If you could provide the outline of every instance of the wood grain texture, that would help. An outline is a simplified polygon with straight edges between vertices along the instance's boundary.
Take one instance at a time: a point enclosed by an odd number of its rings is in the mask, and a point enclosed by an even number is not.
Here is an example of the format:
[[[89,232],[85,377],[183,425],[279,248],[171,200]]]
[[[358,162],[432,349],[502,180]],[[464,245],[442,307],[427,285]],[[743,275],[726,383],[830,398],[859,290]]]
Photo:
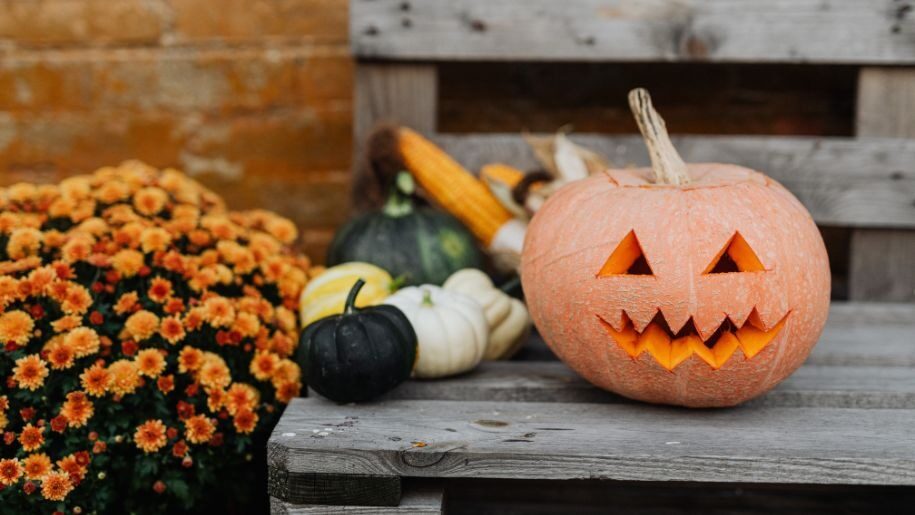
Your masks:
[[[396,515],[400,514],[437,515],[442,513],[444,498],[444,490],[441,485],[427,482],[420,482],[414,485],[409,480],[404,488],[400,504],[395,506],[346,505],[342,506],[291,503],[274,497],[270,498],[271,510],[272,515],[328,515],[337,514],[360,515]]]
[[[782,183],[802,201],[818,223],[850,226],[915,227],[915,141],[896,139],[855,140],[846,138],[691,136],[673,138],[674,144],[686,162],[720,162],[738,164],[761,171]],[[529,169],[538,166],[529,148],[520,136],[500,134],[450,135],[440,134],[434,139],[469,169],[478,170],[483,164],[501,161],[523,169]],[[638,136],[575,135],[573,141],[605,155],[615,166],[648,165],[648,160],[644,144]]]
[[[267,492],[270,497],[295,504],[346,505],[398,506],[402,494],[400,478],[392,475],[348,473],[319,473],[291,471],[278,467],[269,466],[273,458],[268,448],[268,470]]]
[[[910,431],[915,419],[915,410],[862,410],[856,409],[748,407],[723,410],[689,410],[656,406],[619,404],[469,402],[447,401],[392,401],[341,407],[316,398],[296,399],[290,404],[268,443],[270,467],[297,473],[389,474],[410,477],[552,479],[604,479],[662,481],[835,484],[915,485],[915,443]],[[312,436],[312,429],[350,420],[355,422],[319,439]]]
[[[857,230],[852,233],[850,255],[849,288],[850,298],[857,300],[903,301],[915,301],[915,232],[894,230],[869,231]],[[858,136],[896,137],[915,138],[915,68],[863,68],[859,76],[857,130]]]
[[[561,362],[509,362],[485,362],[472,372],[458,377],[434,381],[408,381],[384,397],[389,400],[432,400],[534,402],[619,403],[632,401],[594,387]],[[805,365],[769,393],[748,403],[753,406],[915,409],[915,367],[835,366]]]
[[[662,0],[647,2],[620,0],[578,0],[572,4],[547,0],[509,0],[494,2],[487,0],[426,0],[413,2],[398,0],[350,0],[350,42],[354,53],[360,57],[431,60],[708,61],[863,63],[915,63],[914,29],[907,1],[881,0],[863,2],[856,0],[780,0],[761,2],[750,0]]]
[[[399,64],[370,64],[362,63],[357,67],[355,85],[355,100],[354,141],[361,144],[372,127],[379,121],[389,121],[409,126],[422,133],[432,133],[435,129],[437,98],[438,94],[436,69],[431,65]]]

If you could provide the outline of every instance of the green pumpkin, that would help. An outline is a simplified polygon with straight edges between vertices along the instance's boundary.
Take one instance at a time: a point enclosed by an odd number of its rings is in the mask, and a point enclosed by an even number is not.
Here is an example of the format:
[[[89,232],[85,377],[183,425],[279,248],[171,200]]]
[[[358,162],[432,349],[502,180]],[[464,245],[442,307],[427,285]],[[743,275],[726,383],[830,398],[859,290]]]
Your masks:
[[[432,208],[415,206],[412,199],[414,184],[409,173],[401,171],[384,208],[380,211],[363,215],[347,223],[336,233],[326,260],[329,266],[355,261],[369,262],[386,270],[395,278],[401,277],[404,285],[434,284],[440,285],[453,273],[463,268],[482,268],[482,256],[471,233],[455,217]]]
[[[408,319],[398,308],[386,304],[359,309],[354,306],[355,300],[365,281],[359,278],[348,293],[343,314],[326,317],[308,325],[301,334],[297,357],[305,381],[309,387],[324,397],[339,403],[367,401],[384,394],[409,378],[417,358],[417,337]]]

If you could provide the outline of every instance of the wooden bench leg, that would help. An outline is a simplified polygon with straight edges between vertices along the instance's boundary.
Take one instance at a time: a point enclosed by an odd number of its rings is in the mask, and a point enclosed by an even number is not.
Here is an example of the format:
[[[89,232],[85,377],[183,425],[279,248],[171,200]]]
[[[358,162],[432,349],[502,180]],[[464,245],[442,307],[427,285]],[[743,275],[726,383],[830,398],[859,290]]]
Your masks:
[[[884,229],[879,230],[853,229],[851,242],[849,276],[849,291],[851,300],[904,301],[915,301],[915,231]],[[915,68],[864,68],[860,71],[856,127],[858,136],[915,138]]]
[[[268,493],[271,497],[290,504],[335,505],[397,506],[401,500],[401,479],[396,476],[388,476],[299,473],[292,473],[270,467],[268,471]]]

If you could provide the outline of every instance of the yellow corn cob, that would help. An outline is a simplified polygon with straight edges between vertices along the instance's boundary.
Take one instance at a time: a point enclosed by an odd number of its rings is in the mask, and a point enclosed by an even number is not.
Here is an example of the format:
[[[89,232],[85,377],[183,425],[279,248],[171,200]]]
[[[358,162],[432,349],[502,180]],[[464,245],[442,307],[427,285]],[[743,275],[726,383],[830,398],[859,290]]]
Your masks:
[[[484,184],[438,147],[414,131],[406,128],[400,128],[398,134],[398,148],[405,165],[417,181],[438,205],[459,219],[487,247],[500,228],[513,217],[488,190]]]
[[[492,163],[483,166],[480,171],[480,175],[483,180],[501,183],[505,185],[509,188],[514,188],[523,178],[525,174],[520,170],[509,165],[498,163]]]

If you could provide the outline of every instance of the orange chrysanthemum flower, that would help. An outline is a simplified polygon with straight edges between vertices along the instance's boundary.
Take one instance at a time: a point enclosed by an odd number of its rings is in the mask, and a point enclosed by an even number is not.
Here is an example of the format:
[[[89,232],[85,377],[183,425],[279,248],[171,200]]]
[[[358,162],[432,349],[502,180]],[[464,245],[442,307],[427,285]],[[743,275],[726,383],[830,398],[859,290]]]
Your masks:
[[[297,231],[296,227],[291,221],[274,215],[265,225],[265,230],[283,243],[288,244],[294,241],[297,236]]]
[[[43,236],[42,232],[34,228],[18,228],[13,230],[8,239],[6,250],[9,257],[14,260],[19,260],[27,257],[36,255],[40,249],[43,241]]]
[[[51,323],[53,330],[58,333],[66,332],[81,326],[82,320],[80,316],[76,315],[66,315]]]
[[[97,332],[91,328],[83,327],[72,329],[64,338],[64,344],[73,349],[77,357],[83,357],[98,353],[100,346],[100,338]]]
[[[32,354],[16,360],[16,364],[13,370],[13,378],[21,388],[27,389],[33,391],[44,385],[45,379],[49,373],[48,368],[42,359],[36,354]]]
[[[275,387],[281,384],[298,381],[301,376],[301,369],[296,363],[288,359],[281,359],[277,365],[271,378],[271,380]]]
[[[239,433],[246,434],[253,432],[257,424],[259,418],[257,414],[251,410],[245,409],[236,413],[233,419],[233,424],[235,428]]]
[[[198,308],[195,308],[188,311],[185,316],[183,322],[186,329],[192,331],[199,329],[202,324],[204,320],[202,310]]]
[[[71,367],[74,363],[75,354],[72,347],[58,338],[53,345],[49,344],[46,348],[47,352],[46,357],[53,370],[63,370]]]
[[[209,324],[215,327],[223,327],[231,325],[234,321],[235,317],[235,310],[230,301],[224,297],[214,296],[206,300],[203,305],[203,317]]]
[[[132,277],[136,275],[144,265],[144,256],[141,252],[131,249],[124,249],[113,255],[111,263],[114,269],[123,277]]]
[[[76,392],[71,392],[67,394],[67,400],[63,403],[60,414],[67,420],[69,426],[76,428],[84,426],[94,414],[94,404],[90,402],[84,392]]]
[[[127,292],[122,295],[115,304],[113,308],[116,314],[123,315],[131,312],[138,303],[139,298],[137,292]]]
[[[109,365],[108,371],[111,375],[111,379],[108,390],[118,395],[123,395],[132,393],[140,386],[140,376],[136,365],[133,361],[122,359]]]
[[[208,408],[211,412],[216,413],[223,407],[226,399],[226,391],[221,388],[206,388],[207,398],[207,404]]]
[[[244,337],[253,337],[257,335],[261,327],[259,320],[255,315],[243,312],[237,314],[235,321],[232,328]]]
[[[41,479],[51,471],[51,460],[45,453],[38,453],[36,454],[31,454],[22,460],[22,465],[26,478],[32,480]]]
[[[48,473],[42,480],[41,492],[43,497],[48,500],[55,501],[61,501],[65,499],[68,494],[72,491],[74,487],[68,475],[65,472],[57,471]]]
[[[149,420],[137,427],[134,437],[134,441],[137,447],[147,453],[152,453],[157,451],[166,445],[167,441],[166,434],[166,428],[162,421],[157,419]]]
[[[4,344],[8,342],[12,342],[20,346],[24,346],[33,335],[34,325],[34,321],[28,313],[20,310],[13,310],[0,315],[0,344]]]
[[[134,196],[133,203],[136,211],[144,215],[151,216],[157,214],[164,208],[168,198],[167,193],[160,188],[152,187],[147,187],[138,191]]]
[[[257,351],[250,363],[250,371],[258,380],[265,381],[271,378],[274,373],[275,372],[280,360],[276,354],[268,351]]]
[[[68,287],[66,296],[60,308],[68,315],[82,315],[88,310],[92,303],[92,297],[88,290],[84,287],[77,284],[71,283]]]
[[[150,348],[141,350],[135,358],[138,370],[141,375],[153,378],[158,377],[164,370],[166,366],[166,361],[161,352],[157,349]]]
[[[165,340],[174,345],[185,338],[186,334],[184,326],[179,318],[173,316],[162,319],[159,330],[160,334]]]
[[[36,450],[42,446],[45,440],[43,433],[44,428],[36,427],[30,423],[23,427],[19,437],[19,441],[24,451],[29,452]]]
[[[198,379],[200,383],[206,387],[212,388],[219,387],[227,387],[231,382],[231,372],[225,361],[217,354],[206,352],[203,363],[198,372]]]
[[[195,415],[184,421],[185,429],[185,435],[188,441],[192,443],[199,444],[209,442],[215,432],[216,426],[212,420],[202,415]]]
[[[143,341],[154,335],[158,331],[159,319],[154,313],[144,310],[140,310],[130,316],[126,321],[124,325],[125,330],[134,338],[138,341]]]
[[[94,195],[97,200],[107,204],[112,204],[126,198],[129,194],[129,188],[123,181],[105,181],[95,190]]]
[[[80,377],[81,384],[84,390],[91,396],[100,397],[106,394],[111,380],[111,374],[101,363],[96,363],[84,370]]]
[[[70,480],[80,481],[84,478],[87,468],[84,464],[81,464],[77,454],[71,454],[56,462],[59,469],[67,474],[72,479]],[[88,452],[84,454],[88,456]]]
[[[164,229],[160,227],[148,227],[141,232],[140,239],[141,247],[144,252],[149,253],[166,250],[170,244],[172,239],[171,235]]]
[[[171,281],[160,277],[156,277],[151,282],[147,295],[153,301],[162,304],[172,295],[172,285]]]
[[[298,396],[301,388],[301,382],[288,382],[280,384],[276,388],[276,397],[279,402],[286,403],[290,402],[294,398]]]
[[[204,359],[203,352],[193,347],[187,346],[182,349],[179,353],[178,361],[179,367],[179,372],[185,373],[188,372],[196,371],[203,365]]]
[[[7,486],[15,484],[24,473],[23,468],[18,459],[13,458],[11,459],[0,459],[0,484]]]
[[[234,383],[226,392],[225,406],[228,412],[232,415],[244,410],[253,410],[259,401],[260,396],[257,390],[249,385],[242,383]]]

